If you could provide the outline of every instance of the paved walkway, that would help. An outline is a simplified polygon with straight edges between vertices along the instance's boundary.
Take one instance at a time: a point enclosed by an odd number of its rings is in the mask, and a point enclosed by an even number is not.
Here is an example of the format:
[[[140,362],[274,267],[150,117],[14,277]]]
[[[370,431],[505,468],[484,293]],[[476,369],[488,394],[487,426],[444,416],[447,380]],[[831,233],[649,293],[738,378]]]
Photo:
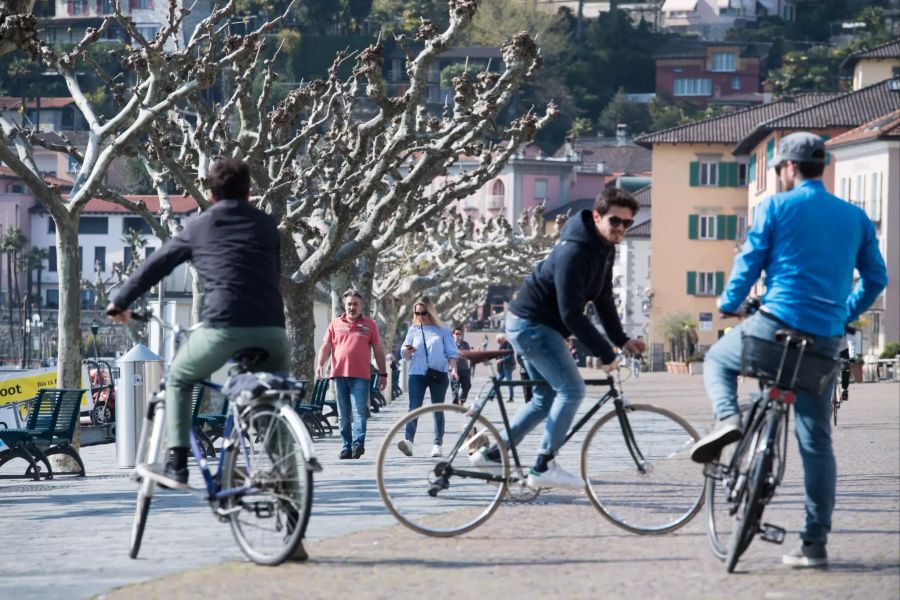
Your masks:
[[[301,593],[306,597],[401,598],[434,595],[597,598],[617,593],[632,597],[809,597],[897,598],[900,587],[900,387],[896,383],[854,386],[834,436],[839,465],[838,501],[830,547],[833,567],[826,573],[793,573],[779,565],[783,548],[755,541],[739,565],[743,574],[727,577],[706,546],[704,521],[700,516],[676,534],[652,538],[629,535],[604,521],[581,494],[549,493],[526,505],[504,504],[485,526],[460,538],[438,539],[419,536],[396,524],[380,503],[374,484],[373,456],[382,435],[404,407],[398,402],[370,422],[370,452],[360,461],[338,461],[336,439],[317,443],[326,469],[318,481],[307,547],[313,559],[303,564],[287,564],[276,569],[256,567],[243,561],[227,527],[210,517],[204,504],[187,494],[167,493],[155,499],[139,561],[128,560],[127,547],[135,490],[124,472],[113,469],[112,445],[84,449],[89,477],[83,480],[0,483],[0,563],[4,572],[0,598],[82,598],[126,586],[103,595],[112,598],[196,597],[200,593],[214,597],[281,597]],[[672,408],[700,429],[710,421],[699,378],[655,374],[625,385],[630,398]],[[766,514],[767,520],[795,531],[802,519],[802,491],[798,457],[792,447],[784,484]],[[560,460],[574,471],[579,439]]]

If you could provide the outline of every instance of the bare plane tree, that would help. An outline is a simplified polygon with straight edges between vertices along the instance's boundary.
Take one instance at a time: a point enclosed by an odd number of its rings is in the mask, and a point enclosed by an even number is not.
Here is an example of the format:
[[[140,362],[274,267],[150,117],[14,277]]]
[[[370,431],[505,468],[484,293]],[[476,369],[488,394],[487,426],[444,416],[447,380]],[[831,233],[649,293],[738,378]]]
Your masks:
[[[377,314],[383,325],[383,338],[387,346],[391,344],[401,322],[409,319],[413,303],[418,296],[429,295],[435,303],[441,318],[449,322],[463,323],[475,309],[483,304],[490,286],[517,285],[549,251],[557,240],[564,218],[558,219],[550,231],[546,231],[543,206],[522,212],[516,229],[503,217],[474,221],[455,212],[449,214],[435,226],[406,234],[389,250],[379,256],[374,294],[378,304]]]

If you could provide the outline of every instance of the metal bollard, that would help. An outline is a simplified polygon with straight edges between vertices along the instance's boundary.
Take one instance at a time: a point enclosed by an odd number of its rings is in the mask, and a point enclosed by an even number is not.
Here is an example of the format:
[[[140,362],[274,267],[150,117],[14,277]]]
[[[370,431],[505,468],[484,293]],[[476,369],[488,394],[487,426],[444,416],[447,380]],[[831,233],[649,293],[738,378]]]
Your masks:
[[[116,459],[118,468],[134,468],[138,441],[149,401],[158,390],[163,372],[163,359],[142,344],[137,344],[127,353],[116,361],[121,373],[116,386]]]

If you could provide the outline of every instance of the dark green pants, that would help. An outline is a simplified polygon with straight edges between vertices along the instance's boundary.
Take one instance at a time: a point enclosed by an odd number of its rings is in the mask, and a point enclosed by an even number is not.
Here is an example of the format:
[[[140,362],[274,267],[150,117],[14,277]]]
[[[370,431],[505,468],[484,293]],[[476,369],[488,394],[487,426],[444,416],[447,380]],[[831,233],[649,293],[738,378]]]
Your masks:
[[[203,327],[193,332],[179,350],[171,365],[166,382],[166,404],[168,447],[188,447],[191,427],[192,390],[197,383],[206,379],[227,362],[235,352],[248,348],[259,348],[268,351],[268,359],[254,366],[255,371],[287,372],[289,367],[289,346],[285,330],[278,327]]]

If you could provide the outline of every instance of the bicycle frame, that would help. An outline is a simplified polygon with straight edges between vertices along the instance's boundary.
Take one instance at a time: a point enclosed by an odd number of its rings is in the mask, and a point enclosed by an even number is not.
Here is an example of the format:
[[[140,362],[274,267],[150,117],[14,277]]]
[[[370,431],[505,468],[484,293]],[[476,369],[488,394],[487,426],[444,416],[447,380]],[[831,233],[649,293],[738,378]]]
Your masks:
[[[507,480],[502,476],[474,470],[452,468],[452,463],[470,435],[478,417],[488,402],[496,398],[500,411],[504,429],[509,440],[509,449],[512,455],[514,469],[521,473],[522,465],[516,444],[512,438],[510,421],[500,388],[504,386],[524,387],[542,385],[550,385],[544,380],[501,380],[492,375],[492,386],[490,392],[483,398],[477,401],[467,413],[471,418],[445,461],[439,464],[435,474],[442,476],[455,475],[499,483]],[[635,442],[625,412],[627,404],[616,387],[614,378],[610,377],[603,379],[589,379],[584,381],[587,386],[609,386],[609,390],[572,427],[565,437],[563,444],[567,443],[579,430],[583,428],[598,411],[612,399],[625,439],[627,448],[641,473],[645,473],[646,461]]]

